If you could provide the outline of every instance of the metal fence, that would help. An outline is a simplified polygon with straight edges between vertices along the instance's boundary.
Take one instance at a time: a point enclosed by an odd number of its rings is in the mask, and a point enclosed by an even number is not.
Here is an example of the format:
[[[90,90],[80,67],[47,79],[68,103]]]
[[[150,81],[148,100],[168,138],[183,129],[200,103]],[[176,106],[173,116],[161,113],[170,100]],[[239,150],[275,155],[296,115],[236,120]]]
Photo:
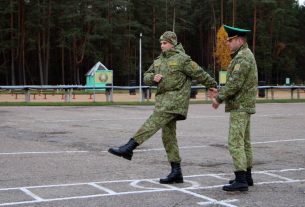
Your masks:
[[[62,91],[64,102],[70,102],[74,90],[92,90],[93,100],[94,102],[95,100],[96,91],[103,89],[106,97],[106,102],[112,102],[113,98],[114,90],[127,90],[129,91],[142,89],[142,95],[139,100],[140,101],[149,100],[151,91],[157,88],[156,87],[144,86],[138,87],[140,86],[96,86],[70,85],[59,85],[55,86],[49,85],[25,85],[23,86],[0,86],[0,90],[5,91],[9,91],[13,93],[19,93],[24,94],[24,102],[31,102],[31,93],[39,91],[41,92],[56,91]],[[274,91],[279,89],[286,90],[290,91],[290,98],[294,100],[294,93],[297,92],[297,99],[300,99],[300,93],[305,91],[305,86],[258,86],[258,97],[263,98],[269,99],[271,94],[271,99],[274,100]],[[207,88],[204,86],[191,86],[193,91],[201,90],[201,89],[205,91],[205,98],[207,101]]]

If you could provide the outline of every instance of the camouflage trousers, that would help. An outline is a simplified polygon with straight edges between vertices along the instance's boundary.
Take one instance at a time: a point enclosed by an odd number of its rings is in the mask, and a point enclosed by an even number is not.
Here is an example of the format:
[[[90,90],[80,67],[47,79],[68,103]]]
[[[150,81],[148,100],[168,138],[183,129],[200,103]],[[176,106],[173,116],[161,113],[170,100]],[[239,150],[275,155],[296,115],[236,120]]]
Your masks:
[[[162,128],[162,139],[165,150],[167,154],[167,157],[169,162],[173,162],[180,163],[181,159],[179,154],[179,150],[176,135],[176,126],[177,114],[164,113],[154,112],[145,122],[136,133],[133,137],[135,141],[139,144],[141,144],[147,140],[155,134],[158,130]]]
[[[247,168],[251,168],[252,166],[252,159],[253,159],[251,143],[250,134],[250,119],[251,115],[245,112],[230,112],[230,123],[228,143],[230,155],[232,156],[234,165],[235,171],[246,171]]]

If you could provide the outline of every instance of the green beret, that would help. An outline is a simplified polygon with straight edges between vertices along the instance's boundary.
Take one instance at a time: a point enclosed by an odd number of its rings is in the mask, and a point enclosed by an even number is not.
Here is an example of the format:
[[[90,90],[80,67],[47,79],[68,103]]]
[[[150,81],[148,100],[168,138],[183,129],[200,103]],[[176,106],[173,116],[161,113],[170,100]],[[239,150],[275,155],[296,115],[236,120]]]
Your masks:
[[[227,34],[228,34],[228,38],[239,36],[246,36],[248,32],[249,33],[251,32],[251,30],[244,29],[232,27],[230,26],[224,25],[224,28]]]
[[[171,31],[167,31],[165,32],[161,35],[159,40],[162,41],[166,41],[170,43],[175,46],[176,44],[177,46],[177,37],[175,33]]]

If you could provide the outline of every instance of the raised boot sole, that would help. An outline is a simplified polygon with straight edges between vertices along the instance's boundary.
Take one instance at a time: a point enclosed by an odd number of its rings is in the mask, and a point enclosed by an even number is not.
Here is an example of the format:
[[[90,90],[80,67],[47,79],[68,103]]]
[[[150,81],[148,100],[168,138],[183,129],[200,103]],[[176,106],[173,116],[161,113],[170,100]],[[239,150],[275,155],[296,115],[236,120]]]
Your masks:
[[[110,153],[119,157],[122,157],[128,160],[131,160],[132,159],[132,155],[130,155],[122,154],[118,152],[112,148],[111,148],[107,151]]]

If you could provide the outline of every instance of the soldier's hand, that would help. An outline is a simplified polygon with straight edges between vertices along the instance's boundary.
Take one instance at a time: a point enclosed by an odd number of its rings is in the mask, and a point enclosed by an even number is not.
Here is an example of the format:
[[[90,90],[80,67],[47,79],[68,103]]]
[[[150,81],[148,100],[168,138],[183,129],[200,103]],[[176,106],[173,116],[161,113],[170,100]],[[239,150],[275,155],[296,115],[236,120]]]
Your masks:
[[[160,82],[163,76],[160,74],[156,74],[154,77],[154,81],[158,83]]]
[[[213,98],[212,101],[212,106],[215,110],[218,109],[218,108],[220,104],[220,102],[219,104],[215,98]]]
[[[211,99],[215,98],[218,94],[218,90],[215,88],[209,88],[208,93],[208,97]]]

